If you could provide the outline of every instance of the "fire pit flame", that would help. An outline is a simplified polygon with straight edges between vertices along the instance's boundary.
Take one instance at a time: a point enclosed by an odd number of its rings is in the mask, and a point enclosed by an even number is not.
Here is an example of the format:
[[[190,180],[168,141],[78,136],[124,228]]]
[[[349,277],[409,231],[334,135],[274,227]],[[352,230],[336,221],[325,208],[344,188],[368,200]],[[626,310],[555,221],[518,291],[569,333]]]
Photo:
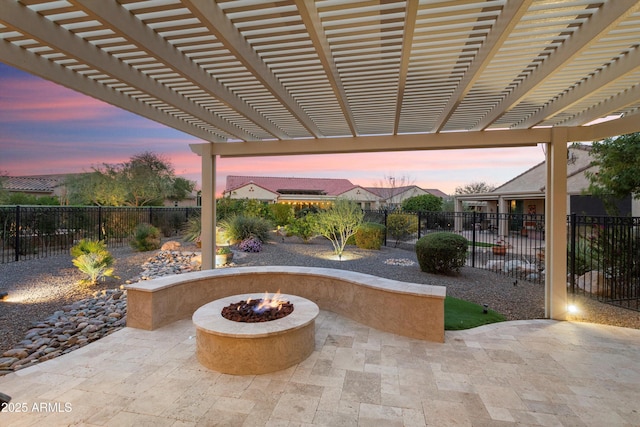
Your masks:
[[[272,296],[274,297],[270,298],[268,292],[265,292],[263,297],[260,301],[258,305],[253,308],[254,312],[261,313],[267,310],[275,309],[276,310],[281,310],[284,303],[288,302],[280,299],[280,289]],[[251,301],[247,300],[247,304]]]

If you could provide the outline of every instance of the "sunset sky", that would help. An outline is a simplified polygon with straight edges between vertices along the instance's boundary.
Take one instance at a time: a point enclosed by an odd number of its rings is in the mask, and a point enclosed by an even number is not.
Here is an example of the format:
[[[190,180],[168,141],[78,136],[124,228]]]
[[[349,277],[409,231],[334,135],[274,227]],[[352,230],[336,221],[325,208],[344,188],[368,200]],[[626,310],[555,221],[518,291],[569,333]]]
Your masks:
[[[0,174],[12,176],[82,172],[102,163],[120,163],[141,152],[151,151],[169,159],[178,175],[200,182],[200,158],[189,150],[189,144],[203,142],[199,139],[0,63]],[[218,194],[222,191],[227,175],[345,178],[356,184],[367,186],[380,186],[386,176],[393,176],[424,188],[435,188],[452,195],[457,186],[479,181],[500,185],[544,160],[543,149],[539,146],[522,148],[431,151],[386,153],[325,155],[227,159],[220,159],[217,163]]]

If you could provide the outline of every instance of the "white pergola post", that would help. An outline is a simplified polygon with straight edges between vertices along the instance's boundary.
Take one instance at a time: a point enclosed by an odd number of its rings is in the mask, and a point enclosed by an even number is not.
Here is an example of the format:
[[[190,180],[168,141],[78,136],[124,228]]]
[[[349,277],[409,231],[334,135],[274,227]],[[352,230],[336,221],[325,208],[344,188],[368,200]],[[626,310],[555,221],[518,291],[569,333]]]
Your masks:
[[[545,215],[546,220],[545,232],[545,317],[557,320],[566,320],[567,308],[568,301],[567,296],[567,226],[566,222],[567,210],[566,202],[567,194],[567,145],[568,133],[566,128],[553,128],[551,136],[551,143],[547,144],[546,162],[547,176]]]
[[[454,211],[455,215],[454,220],[454,231],[459,232],[463,232],[463,218],[462,214],[464,210],[463,201],[459,198],[454,198],[454,204],[455,208]]]
[[[509,207],[506,200],[503,196],[500,196],[498,202],[498,208],[499,216],[497,221],[498,231],[498,235],[506,237],[509,235],[509,224],[508,217],[505,215],[509,213]]]
[[[200,144],[201,154],[202,172],[202,185],[201,198],[202,202],[201,211],[201,229],[202,270],[215,269],[215,252],[216,230],[216,204],[215,195],[216,157],[213,153],[213,149],[212,144]]]

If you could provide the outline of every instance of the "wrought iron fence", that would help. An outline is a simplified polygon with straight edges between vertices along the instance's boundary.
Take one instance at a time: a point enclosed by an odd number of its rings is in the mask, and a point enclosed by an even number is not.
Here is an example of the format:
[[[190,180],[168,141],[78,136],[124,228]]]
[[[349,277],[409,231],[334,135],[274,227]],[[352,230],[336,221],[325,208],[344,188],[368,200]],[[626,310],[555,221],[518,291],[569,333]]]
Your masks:
[[[570,292],[586,294],[601,301],[640,311],[640,218],[634,217],[581,216],[573,214],[569,218],[568,258],[569,286]]]
[[[200,207],[146,207],[140,208],[106,207],[16,206],[0,206],[0,264],[66,253],[80,239],[104,240],[110,248],[126,246],[135,227],[141,223],[150,223],[159,228],[165,236],[176,235],[189,218],[200,214]],[[438,231],[448,231],[463,235],[470,242],[467,263],[470,267],[488,269],[514,278],[540,284],[544,282],[545,221],[543,215],[460,212],[430,212],[412,213],[396,211],[365,211],[365,221],[381,223],[386,226],[385,246],[411,248],[420,237]],[[604,302],[640,311],[640,218],[595,216],[583,216],[572,214],[567,218],[567,256],[568,288],[570,292],[585,294]]]
[[[159,228],[165,236],[175,235],[191,215],[199,212],[199,208],[183,207],[144,207],[140,208],[126,207],[77,207],[55,206],[0,206],[0,263],[39,258],[68,252],[75,243],[82,239],[104,240],[109,247],[117,247],[126,246],[135,227],[141,223],[150,223]]]
[[[487,269],[514,277],[514,280],[523,279],[541,284],[544,280],[544,215],[505,214],[466,212],[404,212],[366,211],[364,221],[377,222],[385,225],[387,232],[385,246],[411,248],[419,238],[429,233],[444,231],[457,233],[465,237],[469,242],[467,266]]]
[[[487,269],[512,277],[516,280],[525,280],[540,284],[544,282],[545,272],[545,224],[544,215],[461,212],[424,212],[418,213],[370,211],[365,214],[365,220],[385,224],[387,228],[386,246],[410,248],[422,235],[438,231],[456,232],[470,240],[467,265],[471,267]],[[570,293],[581,293],[604,302],[635,310],[640,310],[640,218],[597,216],[584,216],[573,214],[567,217],[567,255],[568,289]]]

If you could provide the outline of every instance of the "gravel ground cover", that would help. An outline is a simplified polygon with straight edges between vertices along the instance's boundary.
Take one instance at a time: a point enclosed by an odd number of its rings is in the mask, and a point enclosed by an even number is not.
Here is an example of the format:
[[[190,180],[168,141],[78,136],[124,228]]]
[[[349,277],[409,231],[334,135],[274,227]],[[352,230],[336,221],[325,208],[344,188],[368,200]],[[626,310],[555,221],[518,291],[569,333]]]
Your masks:
[[[295,237],[278,237],[264,245],[261,253],[249,253],[235,252],[234,266],[290,265],[323,267],[350,270],[413,283],[447,286],[447,295],[482,304],[488,304],[490,308],[502,313],[510,320],[540,318],[544,316],[544,285],[518,280],[485,270],[463,267],[459,275],[451,276],[431,275],[420,271],[415,254],[412,250],[384,247],[379,251],[348,247],[342,261],[337,260],[328,241],[319,238],[305,244]],[[110,278],[94,287],[81,287],[76,284],[83,277],[72,265],[70,256],[65,255],[0,265],[0,289],[9,292],[9,299],[0,303],[0,352],[10,349],[24,338],[25,333],[36,322],[46,318],[64,305],[92,296],[96,290],[117,288],[127,280],[137,280],[142,270],[141,265],[158,251],[137,253],[128,248],[116,248],[111,251],[116,260],[115,268],[119,279]],[[580,314],[574,316],[572,320],[609,324],[640,329],[640,313],[601,303],[583,296],[569,296],[581,309]],[[183,244],[185,251],[193,248]]]

